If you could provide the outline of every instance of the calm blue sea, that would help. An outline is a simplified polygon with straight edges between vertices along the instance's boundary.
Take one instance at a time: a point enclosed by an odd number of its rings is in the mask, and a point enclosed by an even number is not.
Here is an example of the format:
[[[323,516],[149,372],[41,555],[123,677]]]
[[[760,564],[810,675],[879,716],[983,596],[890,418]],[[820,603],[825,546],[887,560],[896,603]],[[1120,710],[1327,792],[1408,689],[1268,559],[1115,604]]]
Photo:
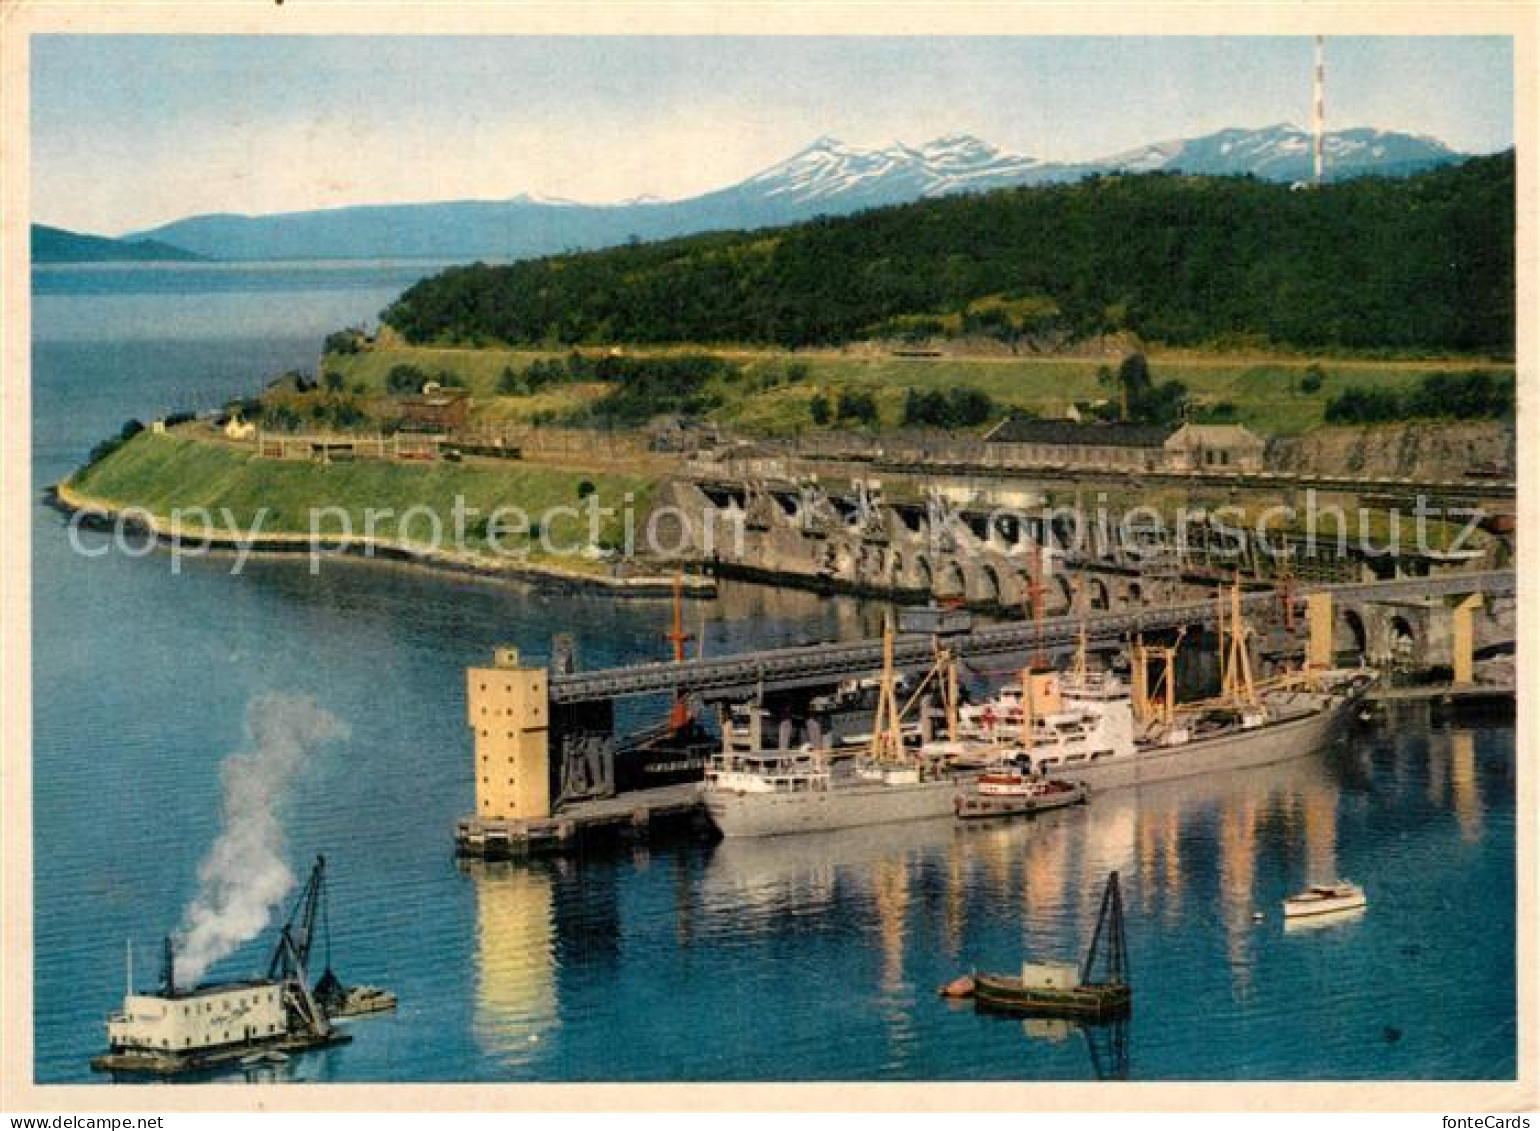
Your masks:
[[[305,1081],[1090,1079],[1124,1072],[1134,1080],[1510,1078],[1515,1074],[1514,733],[1510,722],[1433,728],[1414,714],[1356,732],[1336,750],[1268,771],[1111,795],[1029,824],[957,830],[948,821],[782,841],[640,849],[530,866],[464,867],[452,856],[451,825],[472,803],[461,671],[504,640],[543,656],[553,631],[573,633],[586,666],[660,656],[668,603],[563,595],[415,576],[386,566],[331,562],[314,578],[301,563],[258,562],[232,578],[226,560],[191,563],[173,575],[167,558],[72,553],[62,517],[39,505],[33,510],[36,1079],[82,1082],[124,988],[124,939],[134,941],[145,987],[157,944],[196,890],[198,863],[220,830],[220,761],[244,746],[248,705],[271,691],[312,695],[350,734],[308,760],[290,785],[284,818],[289,863],[300,874],[317,851],[330,859],[332,962],[346,980],[386,984],[401,996],[396,1015],[358,1024],[353,1044],[295,1059],[288,1074]],[[312,366],[326,331],[373,317],[424,265],[55,268],[34,272],[34,487],[58,480],[126,417],[214,406],[290,366]],[[1025,955],[1078,957],[1090,936],[1101,880],[1113,868],[1122,875],[1135,989],[1133,1018],[1116,1032],[987,1016],[939,1001],[935,987],[969,968],[1009,970]],[[710,651],[859,635],[873,629],[881,610],[856,603],[733,585],[701,611]],[[1342,874],[1365,884],[1371,905],[1362,919],[1311,932],[1284,932],[1279,900],[1321,874]],[[212,973],[241,976],[266,963],[266,936],[245,946]]]

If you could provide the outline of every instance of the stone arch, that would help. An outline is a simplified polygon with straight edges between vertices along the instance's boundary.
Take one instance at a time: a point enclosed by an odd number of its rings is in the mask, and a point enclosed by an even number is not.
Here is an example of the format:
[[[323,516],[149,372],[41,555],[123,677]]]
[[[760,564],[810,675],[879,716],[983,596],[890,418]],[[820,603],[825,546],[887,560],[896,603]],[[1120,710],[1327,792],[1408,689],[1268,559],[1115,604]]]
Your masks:
[[[1142,585],[1139,581],[1129,581],[1126,590],[1126,605],[1136,608],[1145,605],[1145,597]]]
[[[982,603],[1000,604],[1002,600],[1003,590],[1000,574],[993,564],[984,564],[973,573],[974,585],[970,596],[971,600]]]
[[[914,588],[927,592],[932,590],[934,583],[934,577],[931,563],[925,555],[919,554],[914,557]]]
[[[1107,584],[1102,578],[1095,576],[1088,576],[1086,580],[1086,595],[1087,605],[1090,610],[1107,610],[1111,608],[1111,598]]]
[[[1338,615],[1333,636],[1333,651],[1338,655],[1346,654],[1363,657],[1368,651],[1368,632],[1362,616],[1355,608],[1343,608]]]
[[[885,551],[881,545],[865,544],[861,547],[859,569],[859,579],[863,584],[878,583],[886,579],[887,564]]]
[[[1074,610],[1074,590],[1068,577],[1062,573],[1054,574],[1046,588],[1045,600],[1045,611],[1055,615]]]
[[[1391,658],[1399,662],[1410,662],[1414,656],[1417,643],[1416,634],[1411,622],[1404,616],[1397,614],[1391,617],[1387,624],[1387,649]]]
[[[858,557],[849,544],[843,541],[836,541],[831,543],[834,571],[839,577],[847,579],[853,578],[858,568]]]
[[[936,591],[941,597],[965,597],[968,591],[966,576],[962,568],[956,560],[949,558],[942,566],[937,577]]]

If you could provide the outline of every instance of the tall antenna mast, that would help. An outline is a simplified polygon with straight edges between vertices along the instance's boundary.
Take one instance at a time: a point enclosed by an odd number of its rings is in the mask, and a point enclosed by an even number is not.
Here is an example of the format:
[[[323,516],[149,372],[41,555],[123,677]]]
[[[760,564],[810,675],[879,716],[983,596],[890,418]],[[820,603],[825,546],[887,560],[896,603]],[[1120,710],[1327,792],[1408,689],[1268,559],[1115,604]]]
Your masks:
[[[1324,37],[1317,34],[1315,42],[1312,115],[1313,184],[1319,189],[1323,181],[1325,110],[1324,100],[1325,72]]]

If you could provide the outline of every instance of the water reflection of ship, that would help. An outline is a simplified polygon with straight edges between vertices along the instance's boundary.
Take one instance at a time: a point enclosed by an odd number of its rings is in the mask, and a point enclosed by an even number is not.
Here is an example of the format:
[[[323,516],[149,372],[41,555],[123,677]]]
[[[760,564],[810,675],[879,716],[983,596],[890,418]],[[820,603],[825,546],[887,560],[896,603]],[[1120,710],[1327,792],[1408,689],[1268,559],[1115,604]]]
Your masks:
[[[1290,832],[1285,841],[1289,851],[1302,853],[1305,875],[1312,881],[1333,877],[1337,871],[1337,809],[1339,789],[1326,756],[1316,755],[1273,765],[1263,770],[1245,770],[1143,787],[1125,803],[1137,809],[1139,868],[1142,892],[1140,906],[1147,910],[1155,900],[1163,901],[1166,922],[1175,922],[1182,916],[1186,888],[1182,829],[1205,811],[1214,814],[1219,914],[1234,998],[1244,1000],[1250,992],[1254,963],[1257,861],[1265,821],[1280,820]],[[1098,807],[1112,808],[1124,802],[1123,797],[1099,797]]]
[[[1129,1020],[1123,1018],[1097,1023],[1074,1021],[1058,1018],[1024,1018],[1021,1023],[1022,1031],[1029,1041],[1060,1045],[1076,1035],[1084,1041],[1095,1080],[1127,1080],[1129,1076]]]
[[[794,838],[739,838],[714,844],[703,879],[708,888],[730,889],[734,900],[794,899],[806,905],[834,903],[837,875],[859,875],[883,860],[916,853],[945,853],[949,864],[942,875],[949,935],[963,931],[969,908],[968,890],[981,875],[993,891],[1018,890],[1025,919],[1039,921],[1065,901],[1068,881],[1078,870],[1091,874],[1119,869],[1140,877],[1141,912],[1156,891],[1179,911],[1184,889],[1183,828],[1196,814],[1214,812],[1228,821],[1220,837],[1221,867],[1230,881],[1221,886],[1234,924],[1250,923],[1259,825],[1269,811],[1305,809],[1303,844],[1313,872],[1335,872],[1335,786],[1323,757],[1313,756],[1262,768],[1215,773],[1197,778],[1156,783],[1107,794],[1088,807],[1047,813],[1032,822],[975,828],[942,819],[809,834]],[[1073,900],[1085,917],[1094,912],[1095,892]],[[707,900],[719,906],[732,901]]]
[[[1120,867],[1137,880],[1129,893],[1133,906],[1175,922],[1189,914],[1195,894],[1212,890],[1193,870],[1214,863],[1220,924],[1235,996],[1244,998],[1255,966],[1258,854],[1283,847],[1309,874],[1337,872],[1337,785],[1330,756],[1315,755],[1268,766],[1150,784],[1101,796],[1091,807],[1046,814],[1034,822],[981,828],[961,827],[945,819],[778,838],[727,839],[712,846],[703,874],[702,915],[723,907],[772,933],[794,916],[832,914],[855,895],[870,906],[869,930],[881,961],[874,986],[891,1005],[906,989],[902,974],[910,939],[925,945],[927,910],[933,906],[939,946],[952,956],[963,950],[969,931],[1001,916],[1000,896],[1014,891],[1025,949],[1045,952],[1061,945],[1095,916],[1095,889],[1077,878]],[[1080,1033],[1097,1078],[1126,1079],[1129,1060],[1127,1023],[1115,1021],[1100,1026],[1066,1022],[1057,1035]],[[1193,855],[1195,828],[1218,856]],[[1034,1026],[1023,1031],[1034,1039],[1048,1039],[1054,1034]],[[1265,834],[1268,822],[1282,825],[1283,839]]]
[[[902,825],[880,825],[810,834],[793,838],[742,838],[721,840],[712,846],[702,881],[705,906],[752,908],[769,901],[790,902],[800,910],[833,905],[839,893],[840,878],[874,875],[879,867],[887,867],[917,853],[944,847],[953,837],[953,821],[948,817]]]

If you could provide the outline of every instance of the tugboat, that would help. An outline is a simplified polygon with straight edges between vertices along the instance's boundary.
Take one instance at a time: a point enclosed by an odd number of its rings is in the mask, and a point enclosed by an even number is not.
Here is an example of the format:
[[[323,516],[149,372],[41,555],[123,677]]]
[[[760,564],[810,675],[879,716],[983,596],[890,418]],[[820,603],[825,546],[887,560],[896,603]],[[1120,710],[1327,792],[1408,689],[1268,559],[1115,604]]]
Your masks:
[[[1083,783],[1072,782],[1035,777],[1015,768],[999,768],[980,775],[971,785],[965,785],[954,798],[954,814],[961,820],[1024,815],[1082,803],[1088,799],[1088,792]]]
[[[1023,962],[1019,976],[976,974],[942,988],[944,997],[972,996],[977,1008],[1035,1016],[1062,1017],[1098,1021],[1125,1016],[1131,1008],[1126,945],[1118,872],[1113,871],[1107,880],[1092,940],[1081,965],[1061,962]]]
[[[290,1054],[351,1041],[334,1022],[345,1015],[395,1008],[395,995],[373,987],[345,987],[332,971],[328,957],[323,975],[311,988],[308,967],[317,927],[327,931],[326,950],[331,948],[324,909],[324,857],[318,856],[307,884],[278,935],[265,978],[183,987],[176,982],[174,946],[169,935],[165,940],[161,984],[157,993],[135,994],[132,982],[132,951],[128,956],[128,986],[122,1009],[107,1019],[108,1052],[91,1059],[92,1070],[117,1074],[175,1076],[227,1067],[262,1067],[286,1062]]]

